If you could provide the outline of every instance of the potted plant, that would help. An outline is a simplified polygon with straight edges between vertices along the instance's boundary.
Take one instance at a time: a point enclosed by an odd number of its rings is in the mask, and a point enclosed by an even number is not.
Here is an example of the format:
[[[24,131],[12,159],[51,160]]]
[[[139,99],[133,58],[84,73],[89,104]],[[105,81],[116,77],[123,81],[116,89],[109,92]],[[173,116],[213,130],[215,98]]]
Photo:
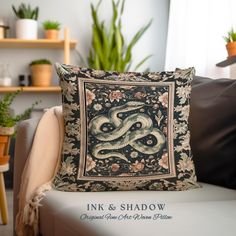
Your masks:
[[[150,26],[152,22],[151,21],[146,25],[138,30],[129,43],[125,43],[125,38],[121,31],[122,27],[122,22],[121,20],[124,9],[124,5],[125,1],[116,1],[112,0],[113,15],[107,30],[103,20],[102,21],[98,19],[98,14],[97,14],[101,0],[96,7],[91,4],[91,11],[93,23],[92,28],[92,46],[87,60],[90,68],[106,70],[113,70],[122,72],[129,71],[132,65],[132,52],[133,48],[142,36]],[[150,55],[139,62],[132,70],[136,70],[147,61]]]
[[[49,60],[45,59],[38,59],[40,60],[35,60],[30,63],[30,67],[32,75],[32,85],[35,86],[41,86],[43,87],[50,86],[52,78],[52,64]]]
[[[60,24],[59,22],[55,21],[54,21],[47,20],[43,22],[43,27],[45,31],[45,38],[48,39],[57,40],[59,36]]]
[[[224,39],[226,42],[227,43],[226,46],[228,53],[228,57],[231,57],[236,55],[236,33],[233,28],[228,32],[228,35],[224,37]]]
[[[18,122],[25,119],[29,118],[30,115],[33,109],[38,103],[39,102],[35,102],[30,108],[26,109],[23,113],[18,115],[14,115],[11,110],[10,107],[13,101],[20,91],[15,91],[17,92],[7,93],[5,94],[1,100],[0,98],[0,165],[6,164],[9,160],[9,154],[8,156],[10,140],[11,136],[15,133],[15,127]]]
[[[15,14],[18,19],[16,22],[16,38],[23,39],[37,39],[38,35],[37,22],[38,17],[39,9],[38,7],[34,8],[30,8],[32,7],[29,5],[26,6],[23,2],[18,8],[18,11],[12,4],[12,8]]]

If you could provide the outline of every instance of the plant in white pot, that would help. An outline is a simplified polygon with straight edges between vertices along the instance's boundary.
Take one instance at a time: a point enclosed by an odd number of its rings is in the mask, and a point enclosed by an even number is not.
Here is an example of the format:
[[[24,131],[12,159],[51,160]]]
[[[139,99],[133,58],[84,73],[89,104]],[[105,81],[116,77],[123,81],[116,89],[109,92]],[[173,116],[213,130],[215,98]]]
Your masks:
[[[40,8],[36,7],[34,9],[29,5],[26,6],[23,2],[18,8],[18,11],[13,5],[12,8],[15,14],[18,19],[16,22],[16,38],[23,39],[37,39],[38,37],[38,25],[37,21],[38,17],[39,9]]]
[[[59,36],[60,27],[60,23],[56,21],[47,20],[43,22],[43,27],[45,31],[45,38],[48,39],[57,40]]]
[[[32,75],[32,85],[35,86],[39,86],[46,87],[51,85],[52,75],[52,64],[49,60],[45,59],[38,59],[40,60],[35,60],[30,63],[30,67]]]

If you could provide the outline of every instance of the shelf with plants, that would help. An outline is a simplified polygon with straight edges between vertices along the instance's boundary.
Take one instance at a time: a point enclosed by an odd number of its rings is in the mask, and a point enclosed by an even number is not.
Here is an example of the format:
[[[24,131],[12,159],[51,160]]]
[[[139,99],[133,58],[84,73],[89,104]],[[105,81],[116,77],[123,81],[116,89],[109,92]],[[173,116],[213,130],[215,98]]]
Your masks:
[[[62,61],[66,64],[70,64],[70,51],[76,47],[77,41],[75,40],[71,40],[69,36],[69,29],[65,27],[64,34],[64,39],[59,39],[60,23],[56,21],[49,20],[43,21],[43,26],[45,33],[45,38],[39,38],[37,33],[38,29],[38,19],[39,7],[33,8],[28,4],[21,3],[18,8],[12,6],[14,12],[17,19],[16,22],[16,38],[6,38],[0,39],[0,49],[5,49],[9,50],[14,49],[58,49],[62,49],[64,54],[64,58]],[[20,90],[24,92],[60,92],[59,86],[51,86],[52,72],[52,66],[50,61],[50,65],[43,65],[42,61],[47,61],[47,59],[38,59],[33,62],[41,65],[30,65],[31,72],[32,76],[32,86],[18,87],[8,87],[12,85],[8,73],[3,74],[1,83],[0,92],[5,93]],[[24,82],[24,78],[19,78],[19,80]],[[19,84],[21,85],[26,84],[23,82]],[[47,77],[49,82],[46,82],[46,78]],[[37,85],[36,82],[36,76],[37,78]]]
[[[64,63],[69,65],[70,61],[70,50],[75,48],[76,46],[77,41],[75,40],[70,40],[69,37],[69,29],[65,27],[64,36],[64,40],[41,39],[32,40],[12,39],[0,39],[0,48],[8,48],[12,49],[17,48],[31,48],[38,49],[36,48],[55,49],[63,49],[64,51]],[[59,92],[61,91],[59,86],[40,87],[32,86],[27,86],[25,87],[0,87],[0,93],[16,91],[20,89],[24,92]]]

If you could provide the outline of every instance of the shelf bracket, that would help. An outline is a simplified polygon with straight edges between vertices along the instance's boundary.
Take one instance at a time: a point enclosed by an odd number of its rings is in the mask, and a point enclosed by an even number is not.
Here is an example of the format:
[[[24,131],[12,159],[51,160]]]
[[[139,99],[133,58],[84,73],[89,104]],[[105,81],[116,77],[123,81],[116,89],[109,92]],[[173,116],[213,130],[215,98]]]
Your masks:
[[[230,57],[229,57],[225,60],[216,64],[217,67],[225,67],[233,64],[236,63],[236,56],[232,56]]]
[[[64,63],[66,64],[70,64],[70,46],[69,33],[69,29],[66,27],[64,30]]]

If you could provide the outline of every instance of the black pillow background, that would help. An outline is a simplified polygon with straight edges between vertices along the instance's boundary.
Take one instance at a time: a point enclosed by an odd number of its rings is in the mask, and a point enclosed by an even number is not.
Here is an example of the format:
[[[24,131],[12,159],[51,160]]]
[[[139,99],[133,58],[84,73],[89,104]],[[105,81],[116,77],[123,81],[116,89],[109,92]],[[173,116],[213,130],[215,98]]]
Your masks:
[[[189,120],[191,139],[191,145],[198,181],[209,183],[226,187],[236,189],[236,80],[230,79],[219,79],[215,80],[196,76],[192,83],[192,89],[190,105],[190,113]]]

